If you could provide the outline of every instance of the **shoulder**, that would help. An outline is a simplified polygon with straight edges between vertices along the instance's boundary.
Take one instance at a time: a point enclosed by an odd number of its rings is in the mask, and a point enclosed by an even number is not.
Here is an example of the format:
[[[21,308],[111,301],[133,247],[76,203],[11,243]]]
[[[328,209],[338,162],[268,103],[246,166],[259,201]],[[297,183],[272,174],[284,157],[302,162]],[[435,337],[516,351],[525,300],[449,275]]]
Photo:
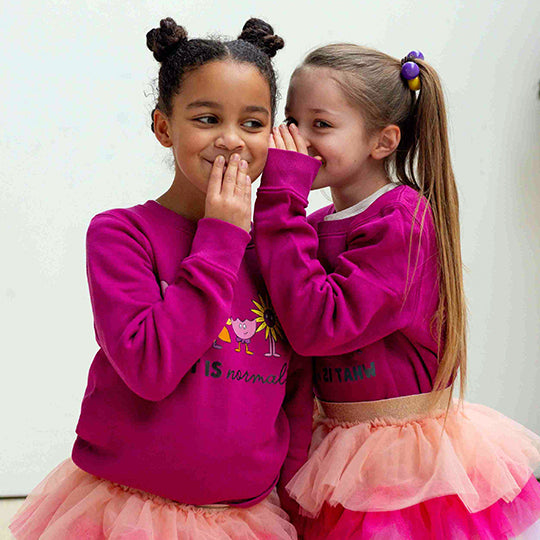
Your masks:
[[[111,209],[99,213],[92,218],[88,227],[86,238],[87,240],[87,245],[100,244],[115,243],[119,241],[124,242],[134,242],[146,244],[147,235],[146,230],[148,227],[150,220],[144,205],[137,205],[132,207]]]
[[[120,225],[120,224],[136,226],[147,220],[147,213],[144,205],[137,205],[131,207],[110,209],[97,214],[91,219],[89,228],[93,228],[116,224]]]
[[[370,238],[378,243],[408,245],[412,242],[418,243],[422,237],[426,240],[421,242],[424,247],[433,248],[435,239],[435,235],[432,211],[426,199],[409,186],[401,185],[382,195],[366,211],[352,219],[349,234],[351,239],[357,237]]]

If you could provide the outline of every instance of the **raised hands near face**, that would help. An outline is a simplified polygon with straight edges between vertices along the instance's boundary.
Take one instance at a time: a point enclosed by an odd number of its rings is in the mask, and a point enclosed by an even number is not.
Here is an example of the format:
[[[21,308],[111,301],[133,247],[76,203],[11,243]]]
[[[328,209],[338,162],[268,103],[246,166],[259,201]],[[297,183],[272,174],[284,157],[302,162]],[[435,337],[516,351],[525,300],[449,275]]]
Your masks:
[[[224,156],[218,156],[214,161],[207,186],[205,210],[205,217],[219,219],[240,227],[249,233],[251,225],[251,178],[247,175],[248,165],[245,160],[241,160],[239,154],[233,154],[226,166]]]
[[[274,127],[270,136],[269,148],[275,148],[283,150],[287,150],[297,152],[305,155],[309,155],[308,144],[301,134],[296,124],[291,124],[287,126],[286,124],[282,124],[278,127]],[[322,161],[321,156],[311,156],[320,161]]]

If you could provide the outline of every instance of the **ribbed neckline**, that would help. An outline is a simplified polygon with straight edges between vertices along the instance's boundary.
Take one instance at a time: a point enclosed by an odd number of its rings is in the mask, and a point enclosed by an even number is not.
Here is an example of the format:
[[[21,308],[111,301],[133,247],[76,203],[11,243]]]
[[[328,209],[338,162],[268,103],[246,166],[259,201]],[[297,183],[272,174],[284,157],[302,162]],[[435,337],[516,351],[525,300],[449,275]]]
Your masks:
[[[153,214],[158,215],[161,221],[166,223],[173,227],[181,229],[192,234],[194,234],[197,228],[198,222],[190,220],[183,216],[167,208],[154,200],[149,200],[142,205],[141,205],[152,212]]]
[[[338,212],[331,213],[324,217],[324,221],[335,221],[355,216],[366,210],[369,206],[385,193],[399,186],[395,183],[388,183],[369,196],[350,207]]]
[[[338,220],[323,220],[318,223],[318,228],[320,232],[335,232],[346,231],[350,229],[352,219],[357,223],[367,221],[379,212],[381,208],[390,203],[399,200],[407,190],[412,189],[404,185],[399,185],[395,188],[382,194],[363,211],[357,214]],[[329,206],[329,216],[333,211],[333,205]]]

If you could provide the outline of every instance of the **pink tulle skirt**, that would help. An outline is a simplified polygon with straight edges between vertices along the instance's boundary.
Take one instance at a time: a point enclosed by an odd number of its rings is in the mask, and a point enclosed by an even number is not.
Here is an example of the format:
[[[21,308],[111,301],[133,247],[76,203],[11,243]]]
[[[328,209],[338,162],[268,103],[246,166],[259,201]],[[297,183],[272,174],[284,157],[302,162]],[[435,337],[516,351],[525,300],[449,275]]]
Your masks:
[[[160,497],[117,485],[84,472],[68,459],[61,464],[40,483],[28,497],[13,519],[10,528],[16,539],[65,540],[170,540],[179,539],[194,540],[259,539],[270,540],[278,539],[288,540],[297,538],[296,532],[287,515],[279,506],[279,500],[275,491],[263,501],[249,508],[220,507],[210,508],[180,504]]]
[[[321,416],[316,419],[309,459],[287,486],[289,493],[301,506],[305,518],[304,538],[309,539],[391,539],[416,538],[435,540],[480,539],[503,539],[518,536],[540,519],[540,487],[532,472],[540,462],[540,437],[499,413],[484,406],[465,403],[462,408],[454,404],[446,417],[442,412],[401,420],[382,418],[367,422],[341,422]]]

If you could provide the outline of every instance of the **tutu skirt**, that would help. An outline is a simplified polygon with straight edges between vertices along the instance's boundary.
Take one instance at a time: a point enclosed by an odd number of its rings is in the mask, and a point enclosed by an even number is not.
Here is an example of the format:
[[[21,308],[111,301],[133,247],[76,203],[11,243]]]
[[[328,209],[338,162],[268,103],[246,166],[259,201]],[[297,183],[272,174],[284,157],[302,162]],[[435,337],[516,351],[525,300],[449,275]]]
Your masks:
[[[68,459],[51,472],[30,494],[11,522],[10,528],[16,539],[35,540],[175,540],[226,540],[230,539],[247,540],[288,540],[297,538],[296,532],[287,515],[279,506],[279,500],[274,490],[265,500],[249,508],[221,507],[200,507],[182,504],[107,481],[84,472]]]
[[[287,486],[288,493],[302,506],[304,539],[365,539],[494,540],[517,537],[540,520],[540,486],[532,474],[540,462],[540,438],[529,430],[492,409],[479,405],[465,403],[461,406],[453,404],[446,415],[444,411],[401,419],[381,417],[366,421],[346,421],[319,415],[316,419],[309,459]]]

